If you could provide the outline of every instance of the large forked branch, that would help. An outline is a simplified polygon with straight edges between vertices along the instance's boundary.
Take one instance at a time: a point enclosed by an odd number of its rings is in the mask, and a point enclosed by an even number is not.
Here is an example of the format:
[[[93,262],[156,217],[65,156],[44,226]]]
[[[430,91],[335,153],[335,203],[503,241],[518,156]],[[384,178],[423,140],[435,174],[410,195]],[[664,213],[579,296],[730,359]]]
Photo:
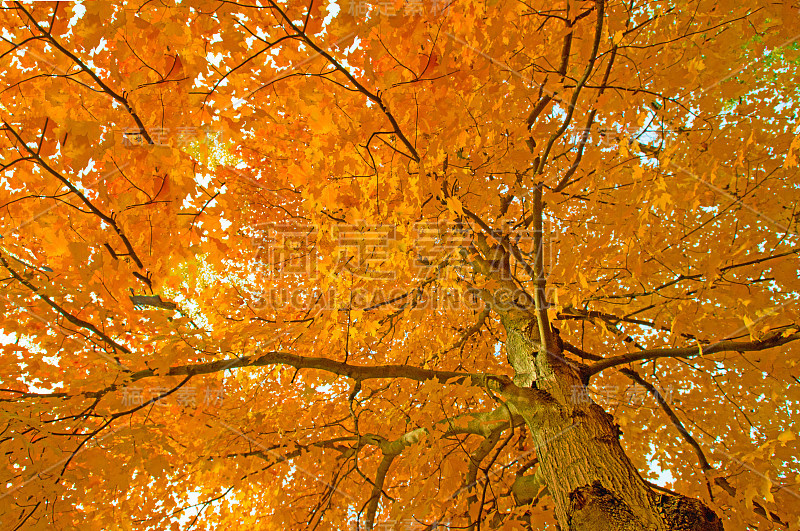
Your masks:
[[[524,259],[518,247],[510,243],[497,231],[493,229],[476,214],[463,207],[464,214],[477,223],[487,236],[491,236],[498,240],[500,249],[508,255],[514,256],[529,276],[534,280],[535,286],[534,305],[537,324],[543,353],[554,353],[554,347],[551,328],[547,313],[546,290],[546,281],[544,272],[543,227],[543,218],[542,183],[535,186],[534,190],[532,219],[534,226],[533,234],[535,259],[533,267]],[[484,249],[488,247],[484,242]],[[480,244],[480,240],[475,242]]]
[[[472,491],[477,483],[476,478],[480,463],[491,451],[497,444],[502,433],[510,428],[513,432],[514,428],[524,424],[524,420],[520,417],[509,412],[506,407],[501,407],[493,411],[484,413],[460,415],[451,419],[441,420],[437,424],[447,422],[450,426],[443,436],[466,433],[484,436],[484,440],[470,457],[469,470],[463,486],[451,497],[453,498],[464,490]],[[388,470],[394,460],[407,447],[420,441],[423,435],[430,432],[425,428],[419,428],[407,433],[391,443],[382,441],[378,443],[383,453],[383,457],[379,465],[371,494],[366,506],[366,530],[373,529],[374,519],[379,503]],[[478,498],[471,494],[470,504]],[[459,422],[467,418],[471,418],[466,424]]]
[[[584,130],[578,148],[578,152],[573,163],[552,191],[555,193],[561,192],[571,182],[570,180],[580,165],[583,155],[585,147],[589,138],[589,130],[593,123],[597,113],[597,108],[592,108],[585,123]],[[602,95],[606,88],[617,52],[618,46],[614,45],[611,51],[611,54],[598,95],[598,99]]]
[[[571,20],[565,19],[567,29],[562,46],[561,57],[561,61],[558,71],[560,75],[562,84],[567,73],[574,33],[573,32],[574,25],[582,18],[590,14],[596,8],[593,6]],[[528,131],[532,128],[538,118],[549,102],[555,98],[558,94],[551,92],[547,92],[546,96],[541,99],[526,120]],[[540,84],[540,95],[545,92],[544,86]],[[602,24],[602,19],[598,21]]]
[[[687,359],[720,352],[738,352],[759,351],[780,346],[800,339],[800,331],[785,327],[781,330],[773,331],[761,339],[752,341],[722,341],[706,346],[702,346],[678,348],[650,349],[607,358],[597,362],[587,368],[586,376],[592,376],[605,369],[638,361],[649,360],[668,357]]]
[[[383,455],[372,483],[373,487],[365,505],[365,528],[369,530],[374,528],[374,521],[389,469],[394,459],[400,456],[405,449],[423,440],[424,436],[430,433],[428,428],[420,427],[405,433],[394,440],[388,440],[379,435],[372,434],[343,436],[304,444],[296,443],[296,448],[286,453],[278,453],[287,446],[282,443],[252,451],[223,455],[208,459],[257,456],[269,462],[269,466],[296,458],[313,447],[331,449],[352,454],[360,448],[368,445],[378,447]],[[485,439],[471,458],[475,467],[489,452],[504,431],[523,425],[524,421],[520,416],[512,414],[509,422],[509,413],[504,406],[491,411],[463,414],[439,420],[436,425],[448,424],[449,428],[441,436],[446,437],[461,434],[469,434],[481,436]],[[474,478],[455,494],[476,483]],[[340,443],[352,443],[352,445],[344,445]],[[470,470],[474,467],[471,463]]]
[[[580,93],[590,76],[593,70],[602,37],[604,10],[604,0],[596,0],[597,15],[597,19],[591,54],[586,68],[581,78],[578,82],[568,104],[566,114],[560,127],[550,137],[547,144],[540,155],[538,165],[533,170],[534,175],[542,173],[551,150],[555,142],[564,133],[571,122],[573,115]]]
[[[489,276],[494,273],[492,262],[489,257],[502,253],[515,257],[524,270],[532,279],[536,279],[536,271],[524,258],[516,245],[511,244],[498,230],[492,228],[478,216],[466,208],[462,211],[482,229],[484,233],[476,232],[472,244],[473,248],[483,254],[484,258],[480,258],[473,255],[469,262],[476,270],[485,276]],[[510,279],[496,279],[508,296],[512,294],[521,295],[519,299],[535,304],[533,298],[520,286],[515,285]],[[489,236],[498,241],[497,245],[490,244],[488,240]]]
[[[407,148],[410,153],[409,157],[419,163],[420,157],[415,148],[402,131],[395,117],[389,110],[379,95],[379,91],[374,93],[358,82],[355,78],[343,65],[327,52],[310,39],[306,33],[294,23],[288,15],[273,1],[269,0],[271,6],[296,33],[310,47],[323,57],[338,71],[343,74],[354,87],[377,105],[382,112],[388,119],[392,126],[394,132]]]
[[[490,227],[474,213],[464,207],[463,212],[483,229],[487,236],[491,236],[498,240],[502,251],[515,257],[535,283],[534,306],[543,352],[554,352],[550,323],[547,315],[546,288],[546,281],[544,273],[543,250],[543,217],[542,184],[535,186],[532,219],[534,226],[533,234],[535,259],[532,267],[526,261],[517,247],[506,240],[495,230]],[[480,239],[475,242],[481,244]],[[482,246],[487,249],[488,244]]]

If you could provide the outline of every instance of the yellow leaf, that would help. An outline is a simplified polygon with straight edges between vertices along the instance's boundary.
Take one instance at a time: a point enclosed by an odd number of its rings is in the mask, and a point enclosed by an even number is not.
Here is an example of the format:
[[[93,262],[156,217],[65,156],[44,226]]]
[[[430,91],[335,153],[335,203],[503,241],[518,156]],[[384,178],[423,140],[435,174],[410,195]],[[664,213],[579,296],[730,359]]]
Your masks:
[[[619,150],[620,154],[624,157],[629,157],[630,153],[628,148],[629,142],[627,138],[622,138],[620,141],[619,146]]]
[[[613,44],[615,45],[619,44],[622,40],[624,35],[624,33],[621,29],[614,34],[613,39]]]
[[[758,490],[757,486],[751,482],[745,489],[744,498],[745,504],[748,509],[752,509],[753,505],[753,500],[757,494]]]
[[[795,433],[790,430],[787,430],[780,434],[777,438],[778,441],[785,444],[786,442],[794,440],[797,438]]]
[[[450,211],[458,214],[463,216],[463,206],[460,200],[454,197],[447,198],[447,207]]]
[[[774,497],[771,491],[772,483],[770,479],[765,475],[762,482],[760,486],[760,493],[764,500],[768,502],[774,502]]]

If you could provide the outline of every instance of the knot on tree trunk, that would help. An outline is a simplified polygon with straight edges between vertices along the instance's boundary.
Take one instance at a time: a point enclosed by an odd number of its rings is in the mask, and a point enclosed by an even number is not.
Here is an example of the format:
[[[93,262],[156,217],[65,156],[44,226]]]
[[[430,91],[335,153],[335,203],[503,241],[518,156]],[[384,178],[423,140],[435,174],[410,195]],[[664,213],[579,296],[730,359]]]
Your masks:
[[[569,531],[641,531],[648,528],[636,517],[627,505],[599,482],[595,481],[592,485],[587,485],[576,489],[570,493],[568,513],[569,519]]]
[[[596,481],[589,485],[580,487],[569,493],[569,531],[640,531],[648,529],[623,500],[602,485],[600,481]],[[723,531],[722,522],[714,512],[699,500],[684,496],[659,495],[654,501],[659,513],[665,524],[664,528],[673,531]]]
[[[699,500],[684,496],[661,495],[658,504],[659,510],[667,523],[670,530],[679,531],[723,531],[723,526],[719,517],[708,507]]]

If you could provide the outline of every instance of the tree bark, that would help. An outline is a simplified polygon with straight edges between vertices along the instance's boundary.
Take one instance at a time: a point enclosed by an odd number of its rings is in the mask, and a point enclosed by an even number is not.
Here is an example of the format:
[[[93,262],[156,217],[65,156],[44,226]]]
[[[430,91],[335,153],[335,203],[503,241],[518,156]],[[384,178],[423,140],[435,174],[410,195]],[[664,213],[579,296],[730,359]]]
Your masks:
[[[723,531],[722,522],[714,512],[700,501],[689,497],[664,495],[649,488],[627,456],[620,443],[620,431],[613,418],[587,395],[585,366],[566,360],[556,331],[552,329],[553,345],[548,353],[540,347],[536,317],[527,312],[504,312],[502,319],[507,332],[506,346],[509,359],[516,372],[514,381],[517,385],[535,389],[541,407],[530,407],[522,402],[513,404],[530,429],[539,461],[537,480],[528,483],[536,485],[543,483],[552,497],[558,522],[564,531],[672,531]],[[533,499],[537,493],[528,493],[527,499]]]

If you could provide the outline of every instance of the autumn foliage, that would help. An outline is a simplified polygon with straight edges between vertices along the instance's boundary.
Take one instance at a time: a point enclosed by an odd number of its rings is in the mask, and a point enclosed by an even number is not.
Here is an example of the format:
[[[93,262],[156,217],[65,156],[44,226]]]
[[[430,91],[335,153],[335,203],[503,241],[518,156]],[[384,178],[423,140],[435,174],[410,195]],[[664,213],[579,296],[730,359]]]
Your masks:
[[[186,0],[154,2],[5,2],[0,9],[0,455],[0,521],[2,529],[563,529],[720,529],[800,529],[800,464],[797,450],[800,340],[798,58],[800,7],[797,2],[542,0],[364,1]]]

